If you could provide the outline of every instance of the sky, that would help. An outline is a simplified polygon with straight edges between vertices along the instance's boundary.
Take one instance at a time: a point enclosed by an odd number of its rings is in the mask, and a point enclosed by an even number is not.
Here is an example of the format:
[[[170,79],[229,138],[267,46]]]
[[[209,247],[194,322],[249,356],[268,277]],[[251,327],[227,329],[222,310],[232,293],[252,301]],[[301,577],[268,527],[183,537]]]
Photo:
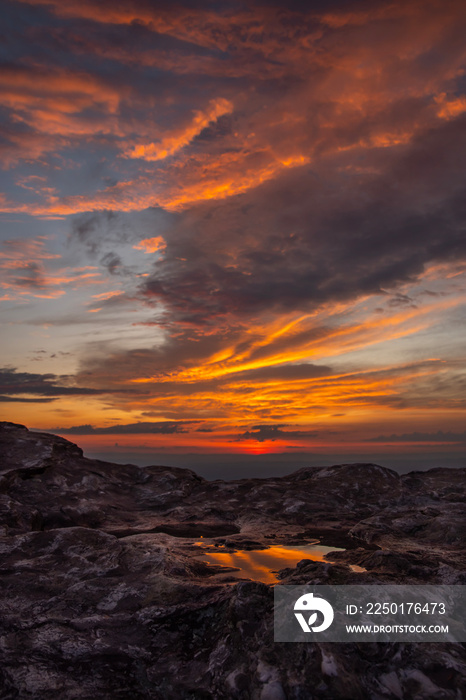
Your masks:
[[[0,295],[1,305],[0,418],[65,436],[91,455],[103,454],[138,463],[157,455],[185,466],[203,461],[260,459],[260,470],[267,471],[267,455],[283,464],[376,457],[388,467],[400,460],[441,464],[466,463],[466,196],[466,4],[460,0],[305,0],[202,1],[110,0],[19,0],[3,3],[0,85]]]

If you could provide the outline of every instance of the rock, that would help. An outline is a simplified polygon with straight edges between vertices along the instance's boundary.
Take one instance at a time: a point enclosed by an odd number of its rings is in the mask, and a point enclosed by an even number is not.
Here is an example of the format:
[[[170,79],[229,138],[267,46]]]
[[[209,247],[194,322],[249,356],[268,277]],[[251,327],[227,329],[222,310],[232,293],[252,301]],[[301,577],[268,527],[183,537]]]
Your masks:
[[[155,466],[146,469],[85,459],[80,449],[66,440],[9,423],[0,425],[1,462],[0,467],[0,700],[77,700],[126,698],[130,700],[336,700],[408,698],[456,700],[465,694],[466,652],[461,644],[278,644],[273,641],[273,589],[261,582],[239,581],[221,567],[207,566],[198,555],[205,550],[230,552],[322,540],[346,550],[332,553],[326,562],[303,559],[297,566],[281,569],[277,583],[341,583],[426,582],[465,583],[464,534],[465,470],[434,470],[401,476],[376,465],[356,464],[304,469],[282,478],[208,482],[189,470]],[[368,570],[359,574],[350,570],[353,563]]]
[[[285,693],[281,684],[276,681],[265,684],[260,695],[260,700],[287,700]]]

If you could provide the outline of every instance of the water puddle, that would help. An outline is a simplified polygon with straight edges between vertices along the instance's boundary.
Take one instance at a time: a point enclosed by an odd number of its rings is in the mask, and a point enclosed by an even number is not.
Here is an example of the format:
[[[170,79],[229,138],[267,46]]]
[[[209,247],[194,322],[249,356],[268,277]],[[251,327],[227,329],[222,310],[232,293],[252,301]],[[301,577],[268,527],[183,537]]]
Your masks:
[[[344,548],[330,547],[319,544],[302,546],[281,546],[275,545],[263,550],[242,550],[234,552],[202,552],[202,559],[211,565],[234,567],[240,570],[229,574],[231,575],[263,582],[268,584],[277,582],[276,571],[288,567],[295,567],[298,562],[304,559],[309,559],[315,561],[326,561],[324,556],[330,552],[343,551]]]

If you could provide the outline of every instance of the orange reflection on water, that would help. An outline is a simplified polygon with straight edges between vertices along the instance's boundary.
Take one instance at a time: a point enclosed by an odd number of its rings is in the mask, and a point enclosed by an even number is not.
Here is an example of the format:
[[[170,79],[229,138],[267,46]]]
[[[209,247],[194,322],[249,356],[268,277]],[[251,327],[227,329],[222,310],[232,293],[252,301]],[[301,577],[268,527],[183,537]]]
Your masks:
[[[310,559],[314,561],[325,561],[325,555],[334,551],[342,551],[342,548],[329,547],[318,544],[303,546],[272,546],[265,550],[237,551],[232,553],[214,552],[203,553],[203,560],[212,565],[219,565],[238,568],[239,572],[232,572],[232,575],[242,578],[248,578],[270,584],[277,582],[276,571],[288,567],[295,567],[298,562],[304,559]]]

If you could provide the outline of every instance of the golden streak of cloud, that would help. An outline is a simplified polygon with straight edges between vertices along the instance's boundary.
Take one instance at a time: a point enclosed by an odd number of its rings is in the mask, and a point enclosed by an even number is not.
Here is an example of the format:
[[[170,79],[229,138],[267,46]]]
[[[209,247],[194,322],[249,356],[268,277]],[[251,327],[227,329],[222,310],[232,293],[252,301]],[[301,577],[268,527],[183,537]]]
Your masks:
[[[117,296],[123,293],[122,290],[115,290],[106,292],[100,294],[92,295],[92,298],[102,300],[106,300],[115,296]]]
[[[295,424],[297,415],[304,427],[311,419],[325,420],[331,426],[334,422],[330,414],[337,411],[350,411],[352,421],[357,417],[358,412],[373,420],[376,414],[393,410],[393,400],[398,397],[403,387],[409,388],[412,382],[435,375],[439,369],[421,371],[414,369],[410,372],[396,366],[387,369],[390,375],[381,372],[380,376],[370,379],[366,375],[348,377],[342,376],[288,383],[262,384],[254,381],[238,385],[224,384],[221,395],[215,390],[198,392],[193,395],[178,394],[176,390],[166,396],[147,400],[147,407],[152,405],[158,410],[183,411],[185,415],[221,420],[230,425],[240,425],[250,422],[259,423],[273,419]]]
[[[289,363],[306,362],[320,360],[414,334],[428,327],[431,322],[429,315],[455,306],[464,302],[466,298],[457,298],[426,305],[420,309],[410,309],[382,318],[378,314],[362,322],[334,328],[327,328],[323,337],[299,339],[296,326],[305,322],[310,317],[304,316],[289,323],[279,332],[274,321],[269,332],[263,327],[261,340],[252,344],[247,353],[237,356],[229,349],[225,349],[225,356],[220,355],[205,361],[201,365],[173,372],[167,377],[154,376],[133,378],[128,382],[140,384],[155,382],[159,383],[170,382],[191,383],[205,380],[222,379],[227,380],[247,371]],[[289,348],[282,350],[274,349],[274,342],[285,336],[289,338]],[[259,359],[250,359],[257,347],[266,347],[269,351]]]
[[[219,98],[210,101],[206,110],[202,111],[196,111],[191,123],[186,127],[165,136],[159,143],[141,144],[126,150],[123,154],[129,158],[139,158],[149,161],[159,161],[173,155],[186,146],[207,127],[221,116],[229,114],[233,111],[233,104],[229,101],[223,98]]]
[[[219,184],[217,179],[210,181],[193,184],[170,194],[164,198],[160,198],[160,205],[169,210],[176,211],[197,203],[210,200],[223,199],[246,192],[273,178],[282,171],[291,168],[302,166],[310,162],[310,157],[301,154],[283,159],[275,159],[265,167],[243,174],[237,173],[232,177],[224,176],[224,181]]]
[[[109,209],[126,212],[140,211],[150,207],[159,206],[169,211],[177,211],[208,200],[223,199],[240,194],[257,187],[287,169],[302,166],[310,162],[310,158],[302,155],[279,159],[275,158],[266,165],[257,169],[251,169],[245,173],[237,172],[231,174],[223,172],[222,175],[195,182],[175,184],[166,186],[164,191],[154,185],[153,181],[142,178],[132,181],[121,182],[104,190],[98,191],[92,198],[80,195],[59,198],[55,196],[45,197],[45,204],[22,204],[4,201],[0,203],[0,211],[12,213],[26,213],[37,216],[47,214],[70,215],[84,212]]]

